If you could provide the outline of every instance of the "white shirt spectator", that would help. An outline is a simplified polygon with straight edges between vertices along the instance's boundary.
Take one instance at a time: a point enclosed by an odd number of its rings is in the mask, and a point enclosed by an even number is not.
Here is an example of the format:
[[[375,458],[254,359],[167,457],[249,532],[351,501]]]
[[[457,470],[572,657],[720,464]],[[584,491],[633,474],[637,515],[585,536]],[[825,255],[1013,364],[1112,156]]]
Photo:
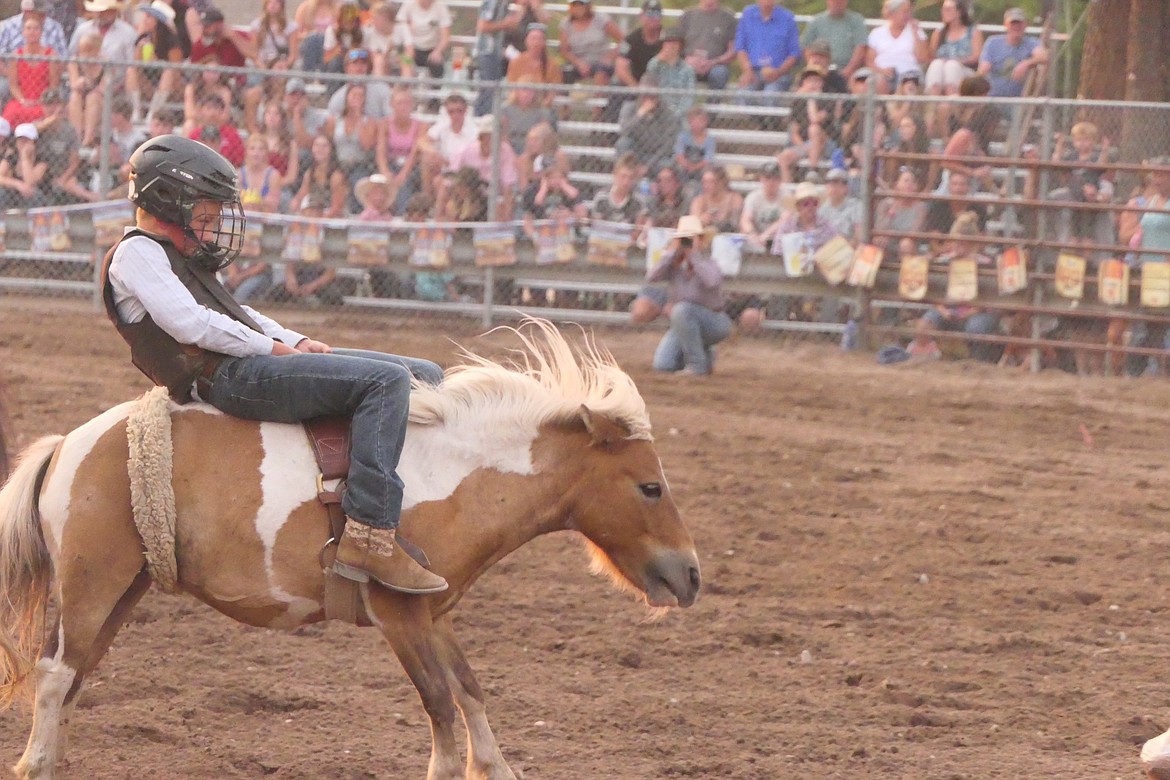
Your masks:
[[[435,0],[429,9],[424,9],[414,0],[407,0],[399,9],[396,19],[397,22],[405,24],[409,31],[415,49],[430,51],[440,43],[440,28],[450,28],[452,24],[450,12],[443,0]]]
[[[921,66],[915,54],[916,38],[913,26],[907,25],[896,39],[891,35],[888,24],[873,28],[868,37],[868,44],[875,52],[874,64],[879,68],[892,68],[899,74],[912,70],[920,69]],[[917,40],[926,40],[925,34],[919,27]]]
[[[87,32],[95,31],[102,36],[100,55],[101,59],[112,62],[134,62],[136,53],[137,30],[131,25],[121,19],[116,19],[104,33],[99,26],[96,19],[88,19],[79,23],[74,30],[69,46],[69,56],[78,56],[78,42]]]
[[[433,141],[448,167],[452,167],[467,146],[478,143],[478,133],[475,121],[468,114],[463,121],[462,128],[457,132],[453,130],[449,119],[442,117],[427,131],[428,137]]]
[[[402,23],[395,23],[390,34],[382,34],[371,23],[362,27],[362,45],[373,54],[380,54],[384,55],[390,52],[397,52],[402,50],[408,45],[412,45],[412,37],[408,27]]]

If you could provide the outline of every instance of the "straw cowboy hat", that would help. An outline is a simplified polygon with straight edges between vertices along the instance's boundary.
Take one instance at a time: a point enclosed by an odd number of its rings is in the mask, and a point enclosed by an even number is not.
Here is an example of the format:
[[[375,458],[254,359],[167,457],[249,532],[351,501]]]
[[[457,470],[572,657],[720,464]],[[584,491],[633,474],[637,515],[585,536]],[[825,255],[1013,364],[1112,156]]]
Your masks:
[[[793,194],[793,203],[795,204],[810,198],[820,202],[823,198],[823,194],[820,187],[809,182],[801,182],[796,187]]]
[[[121,11],[123,7],[123,3],[119,0],[87,0],[84,4],[85,11],[92,13],[100,13],[113,10]]]
[[[363,208],[367,207],[367,199],[372,189],[377,188],[384,188],[388,196],[393,195],[393,187],[389,179],[380,173],[376,173],[361,179],[356,183],[354,190],[355,196]]]
[[[674,234],[675,238],[697,237],[705,234],[706,230],[700,218],[693,215],[685,215],[680,218]]]

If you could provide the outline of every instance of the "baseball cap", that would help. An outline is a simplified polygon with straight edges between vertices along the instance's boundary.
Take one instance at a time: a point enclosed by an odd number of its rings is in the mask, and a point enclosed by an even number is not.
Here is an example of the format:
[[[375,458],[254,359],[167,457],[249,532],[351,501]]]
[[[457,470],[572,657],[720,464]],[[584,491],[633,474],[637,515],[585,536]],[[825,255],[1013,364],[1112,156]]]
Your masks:
[[[6,138],[12,136],[12,126],[7,120],[0,117],[0,137]]]
[[[370,52],[363,48],[355,48],[346,53],[346,61],[355,61],[361,59],[370,59]]]
[[[663,11],[663,7],[660,0],[645,0],[641,7],[642,14],[658,15],[662,15]]]
[[[833,168],[827,173],[825,178],[827,182],[849,182],[849,174],[844,168]]]
[[[21,0],[20,7],[20,12],[25,12],[48,13],[43,0]]]
[[[1005,22],[1027,22],[1027,14],[1020,8],[1014,7],[1006,10],[1004,16]]]
[[[902,72],[899,76],[899,82],[912,81],[922,82],[922,73],[918,68],[913,68]]]
[[[828,41],[821,38],[810,43],[804,50],[805,55],[817,55],[831,57],[831,47]]]
[[[295,77],[288,80],[285,89],[285,94],[290,95],[296,93],[303,93],[307,92],[305,80]]]
[[[781,176],[781,170],[779,164],[773,160],[769,160],[763,164],[760,170],[760,176]]]
[[[224,21],[225,18],[221,10],[214,7],[209,7],[201,14],[201,20],[204,25],[208,25]]]
[[[868,68],[863,67],[856,70],[852,76],[852,80],[866,80],[872,76],[872,71]]]
[[[15,138],[23,138],[36,141],[39,135],[36,126],[32,123],[23,123],[18,125],[17,125],[13,133]]]

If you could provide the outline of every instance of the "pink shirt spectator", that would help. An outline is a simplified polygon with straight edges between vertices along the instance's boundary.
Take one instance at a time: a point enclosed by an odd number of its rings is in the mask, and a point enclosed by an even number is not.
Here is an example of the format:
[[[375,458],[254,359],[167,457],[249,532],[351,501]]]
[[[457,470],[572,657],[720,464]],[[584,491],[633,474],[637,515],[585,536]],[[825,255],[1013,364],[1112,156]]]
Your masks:
[[[491,181],[493,162],[491,157],[484,157],[480,150],[480,145],[477,141],[464,148],[452,161],[452,168],[457,170],[463,167],[471,167],[477,170],[484,181]],[[502,142],[499,150],[500,174],[500,186],[502,190],[516,187],[518,182],[517,163],[517,156],[508,143]]]

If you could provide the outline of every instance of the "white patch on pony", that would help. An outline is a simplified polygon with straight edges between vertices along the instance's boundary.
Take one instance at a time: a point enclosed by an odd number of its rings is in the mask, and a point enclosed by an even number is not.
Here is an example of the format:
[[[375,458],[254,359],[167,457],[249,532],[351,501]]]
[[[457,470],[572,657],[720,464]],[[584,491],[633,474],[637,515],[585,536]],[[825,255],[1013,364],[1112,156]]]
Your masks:
[[[292,618],[298,621],[321,608],[316,601],[291,595],[277,584],[273,567],[273,556],[278,535],[291,513],[304,503],[316,500],[316,468],[314,456],[302,426],[276,423],[261,423],[259,427],[263,453],[260,469],[261,479],[261,503],[255,519],[255,528],[265,548],[265,568],[272,598],[288,605],[288,612],[281,622]]]
[[[180,405],[173,403],[171,405],[172,413],[181,412],[198,412],[210,415],[225,416],[225,413],[208,403],[195,401],[190,403]]]
[[[62,737],[60,723],[65,698],[76,676],[76,670],[62,663],[57,659],[43,658],[36,664],[36,696],[34,725],[24,754],[15,768],[18,777],[52,777],[60,750],[59,742]]]
[[[398,471],[405,486],[403,511],[427,501],[441,501],[451,497],[465,478],[478,469],[492,469],[502,473],[529,475],[535,472],[531,454],[531,446],[538,433],[535,423],[514,426],[510,431],[492,427],[496,421],[485,419],[483,424],[475,424],[471,421],[455,430],[442,425],[437,427],[414,425],[409,427]]]
[[[67,435],[58,450],[56,463],[42,491],[43,500],[39,505],[45,528],[53,536],[51,544],[59,550],[70,508],[71,487],[80,466],[104,434],[127,418],[137,400],[115,406],[77,428]]]

